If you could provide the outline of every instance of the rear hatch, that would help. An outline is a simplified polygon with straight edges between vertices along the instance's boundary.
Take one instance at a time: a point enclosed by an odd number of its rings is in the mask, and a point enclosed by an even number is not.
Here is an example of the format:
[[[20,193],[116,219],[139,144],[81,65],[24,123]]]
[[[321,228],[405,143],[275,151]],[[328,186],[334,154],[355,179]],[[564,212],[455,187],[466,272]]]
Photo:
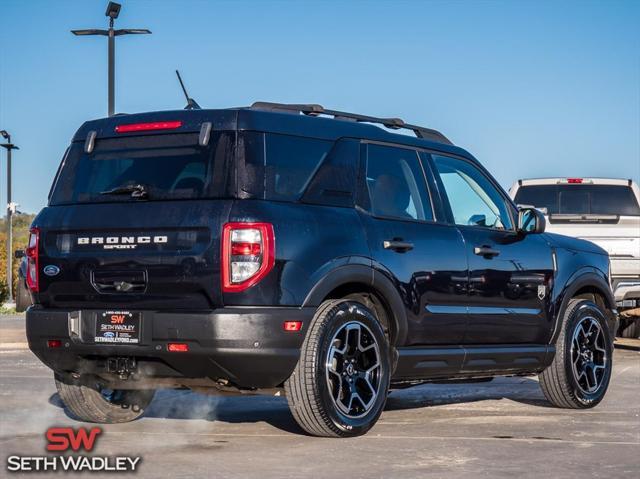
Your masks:
[[[39,231],[39,302],[48,307],[83,308],[191,310],[211,309],[221,304],[220,277],[220,230],[227,219],[231,206],[230,186],[234,159],[235,131],[210,130],[208,140],[203,143],[201,121],[186,128],[182,121],[146,123],[135,122],[129,117],[121,117],[119,124],[147,126],[125,128],[123,133],[117,133],[113,119],[103,120],[109,124],[85,125],[76,137],[64,159],[51,191],[49,204],[33,222]],[[92,131],[98,132],[91,148],[87,143]]]

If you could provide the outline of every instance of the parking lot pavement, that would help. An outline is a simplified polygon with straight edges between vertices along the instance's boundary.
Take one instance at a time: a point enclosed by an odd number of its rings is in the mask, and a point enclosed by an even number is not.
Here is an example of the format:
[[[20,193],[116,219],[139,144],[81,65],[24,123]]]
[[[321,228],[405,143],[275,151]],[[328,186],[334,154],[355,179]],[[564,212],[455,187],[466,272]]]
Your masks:
[[[640,469],[640,341],[615,350],[612,384],[604,401],[595,409],[580,411],[551,408],[545,400],[535,378],[500,378],[488,383],[443,385],[425,385],[392,393],[379,423],[364,437],[349,439],[325,439],[305,436],[296,425],[288,410],[285,398],[252,396],[234,397],[205,396],[186,391],[160,391],[144,418],[129,424],[105,426],[94,451],[95,455],[131,455],[143,457],[136,477],[296,477],[438,477],[512,477],[516,476],[585,477],[635,477]],[[80,425],[66,416],[56,392],[51,373],[27,349],[0,348],[0,445],[2,465],[0,476],[12,476],[5,469],[8,454],[41,455],[45,452],[45,430],[52,425]]]
[[[24,314],[15,314],[13,315],[0,315],[0,349],[17,349],[26,348],[27,346],[26,338],[24,328]]]

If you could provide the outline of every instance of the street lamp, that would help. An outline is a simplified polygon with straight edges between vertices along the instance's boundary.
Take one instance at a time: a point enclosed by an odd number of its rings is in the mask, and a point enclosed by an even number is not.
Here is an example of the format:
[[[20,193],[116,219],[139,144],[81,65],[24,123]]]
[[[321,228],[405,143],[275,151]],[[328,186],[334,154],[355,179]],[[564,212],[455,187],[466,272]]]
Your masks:
[[[11,143],[11,135],[5,130],[1,130],[0,134],[6,141],[6,143],[0,145],[7,150],[7,270],[6,274],[9,298],[8,296],[8,302],[13,303],[12,285],[13,287],[12,276],[12,216],[15,211],[15,206],[12,202],[11,177],[11,158],[12,150],[17,150],[19,147]]]
[[[115,87],[114,83],[115,67],[115,37],[130,34],[151,34],[152,32],[146,29],[114,29],[114,21],[119,15],[121,9],[121,5],[115,2],[109,2],[105,14],[109,19],[109,30],[95,29],[72,30],[73,35],[82,36],[99,35],[108,37],[108,115],[111,116],[114,114],[115,106],[114,91]]]

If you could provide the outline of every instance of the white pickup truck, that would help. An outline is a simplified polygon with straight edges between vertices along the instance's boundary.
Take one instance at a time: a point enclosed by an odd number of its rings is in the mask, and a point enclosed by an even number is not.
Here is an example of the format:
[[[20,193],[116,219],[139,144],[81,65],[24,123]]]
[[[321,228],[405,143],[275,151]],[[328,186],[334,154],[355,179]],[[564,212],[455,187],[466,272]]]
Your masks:
[[[545,214],[547,221],[547,231],[589,240],[608,251],[611,263],[612,286],[620,313],[620,327],[619,334],[624,337],[639,338],[640,332],[640,190],[637,184],[631,180],[621,179],[586,178],[546,178],[542,179],[524,179],[516,181],[508,191],[516,204],[534,206]]]

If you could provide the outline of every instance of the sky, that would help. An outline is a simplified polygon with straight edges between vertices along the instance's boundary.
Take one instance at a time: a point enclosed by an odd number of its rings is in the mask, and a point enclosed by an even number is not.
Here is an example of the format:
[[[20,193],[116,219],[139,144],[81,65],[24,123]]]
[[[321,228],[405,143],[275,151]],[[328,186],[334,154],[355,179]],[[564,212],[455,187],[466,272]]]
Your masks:
[[[440,130],[456,144],[470,150],[507,189],[518,178],[556,176],[598,176],[640,179],[640,1],[471,1],[199,1],[125,0],[115,28],[149,28],[153,35],[118,37],[116,49],[116,111],[128,113],[182,108],[186,104],[173,71],[179,68],[191,95],[205,109],[248,105],[257,100],[321,104],[328,108],[393,117]],[[36,212],[46,205],[48,192],[59,162],[73,134],[84,121],[107,115],[107,45],[105,37],[74,37],[70,29],[106,28],[105,1],[48,1],[2,0],[0,23],[0,129],[7,129],[20,150],[13,153],[13,199],[24,212]],[[6,194],[6,161],[3,149],[0,161],[0,205],[4,215]]]

